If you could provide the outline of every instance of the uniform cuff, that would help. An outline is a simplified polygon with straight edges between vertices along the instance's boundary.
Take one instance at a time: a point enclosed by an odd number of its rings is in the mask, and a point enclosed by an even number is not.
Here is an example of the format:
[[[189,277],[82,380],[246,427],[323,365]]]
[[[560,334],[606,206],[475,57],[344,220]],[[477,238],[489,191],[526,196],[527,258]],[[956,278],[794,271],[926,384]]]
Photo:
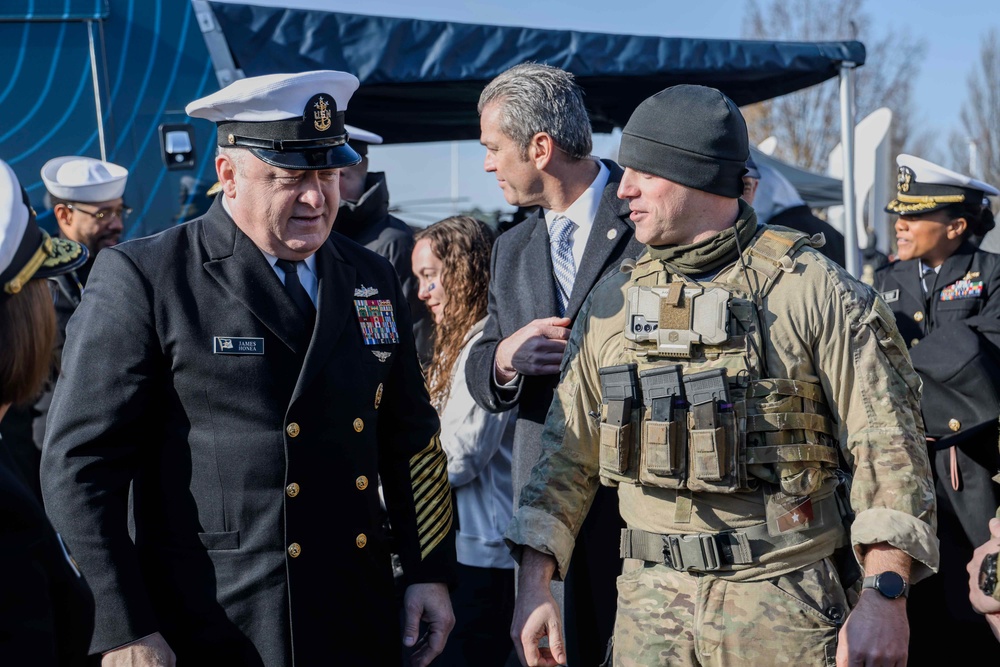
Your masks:
[[[939,563],[939,541],[932,526],[925,521],[901,511],[885,508],[872,508],[861,512],[856,517],[851,529],[851,539],[856,559],[863,569],[863,562],[860,547],[881,543],[887,543],[907,554],[914,560],[910,575],[910,584],[916,583],[938,571]]]
[[[564,580],[570,564],[576,538],[565,525],[553,516],[541,510],[527,506],[521,506],[515,513],[505,532],[504,539],[515,560],[520,564],[523,547],[527,546],[540,552],[553,556],[557,562],[557,570],[553,579]]]

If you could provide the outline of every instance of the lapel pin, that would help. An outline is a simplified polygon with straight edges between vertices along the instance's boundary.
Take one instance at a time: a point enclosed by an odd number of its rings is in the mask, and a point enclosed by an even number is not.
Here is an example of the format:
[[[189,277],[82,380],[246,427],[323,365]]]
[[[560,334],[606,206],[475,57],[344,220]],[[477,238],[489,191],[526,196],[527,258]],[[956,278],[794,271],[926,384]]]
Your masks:
[[[612,240],[616,238],[618,233],[616,229],[609,229],[607,233],[607,239]]]

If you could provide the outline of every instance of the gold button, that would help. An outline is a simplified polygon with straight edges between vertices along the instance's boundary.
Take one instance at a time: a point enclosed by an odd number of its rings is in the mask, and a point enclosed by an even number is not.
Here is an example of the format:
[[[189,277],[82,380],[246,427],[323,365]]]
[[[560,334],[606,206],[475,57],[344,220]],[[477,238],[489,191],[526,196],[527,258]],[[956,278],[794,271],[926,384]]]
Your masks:
[[[919,322],[920,322],[924,319],[924,315],[921,311],[917,311],[913,316],[914,321]]]
[[[353,423],[354,430],[360,433],[364,428],[364,423],[362,419],[356,418]]]
[[[948,421],[949,428],[953,431],[958,432],[961,428],[961,422],[958,420],[953,418]]]
[[[297,558],[301,553],[301,546],[297,543],[292,543],[287,550],[289,554],[292,558]]]
[[[356,544],[358,548],[364,548],[367,543],[367,539],[366,534],[362,533],[357,536],[356,540]]]
[[[286,494],[290,497],[294,498],[299,494],[300,490],[300,486],[296,483],[290,483],[286,488]]]
[[[362,475],[356,479],[356,485],[359,490],[365,490],[368,486],[368,480],[366,476]]]
[[[911,347],[915,347],[920,341],[920,340],[916,338],[911,340],[910,345]]]
[[[300,427],[296,422],[292,422],[286,427],[286,431],[289,436],[293,438],[298,436],[300,432]]]

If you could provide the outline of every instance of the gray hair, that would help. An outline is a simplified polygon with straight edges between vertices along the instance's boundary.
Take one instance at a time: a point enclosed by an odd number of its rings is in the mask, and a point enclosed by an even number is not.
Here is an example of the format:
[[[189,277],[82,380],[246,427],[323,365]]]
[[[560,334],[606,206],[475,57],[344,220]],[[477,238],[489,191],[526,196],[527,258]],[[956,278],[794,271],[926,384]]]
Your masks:
[[[230,161],[233,166],[235,172],[239,175],[243,175],[245,162],[250,151],[242,147],[221,146],[217,148],[218,155],[226,156]]]
[[[560,149],[575,159],[586,159],[592,151],[592,129],[583,101],[583,94],[572,74],[561,69],[538,63],[523,63],[510,68],[492,80],[482,92],[478,105],[480,116],[486,106],[494,102],[500,104],[500,130],[512,139],[521,150],[523,158],[527,159],[527,150],[532,138],[541,131],[549,134]]]

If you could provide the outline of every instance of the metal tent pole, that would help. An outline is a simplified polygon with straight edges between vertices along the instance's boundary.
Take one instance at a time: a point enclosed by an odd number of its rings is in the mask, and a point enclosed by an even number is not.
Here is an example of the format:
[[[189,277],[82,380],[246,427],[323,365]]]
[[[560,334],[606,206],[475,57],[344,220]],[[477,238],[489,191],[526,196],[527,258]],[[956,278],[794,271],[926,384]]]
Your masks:
[[[855,113],[854,104],[856,63],[845,61],[840,64],[840,95],[843,168],[844,231],[846,270],[855,277],[860,277],[861,273],[860,253],[858,240],[857,207],[854,178],[855,146]]]

